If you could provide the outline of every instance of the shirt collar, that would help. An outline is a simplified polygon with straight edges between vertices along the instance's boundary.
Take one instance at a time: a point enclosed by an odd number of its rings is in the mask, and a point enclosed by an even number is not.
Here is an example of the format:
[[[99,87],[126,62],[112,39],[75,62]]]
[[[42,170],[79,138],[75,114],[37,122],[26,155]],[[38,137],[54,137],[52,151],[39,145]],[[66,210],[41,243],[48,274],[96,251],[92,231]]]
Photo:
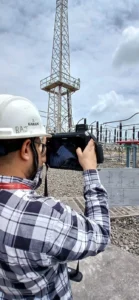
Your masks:
[[[38,188],[41,185],[42,181],[42,171],[43,167],[39,168],[34,179],[35,180],[23,179],[19,177],[11,176],[4,176],[0,175],[0,183],[21,183],[28,186],[29,188],[30,186],[30,189],[34,190]]]

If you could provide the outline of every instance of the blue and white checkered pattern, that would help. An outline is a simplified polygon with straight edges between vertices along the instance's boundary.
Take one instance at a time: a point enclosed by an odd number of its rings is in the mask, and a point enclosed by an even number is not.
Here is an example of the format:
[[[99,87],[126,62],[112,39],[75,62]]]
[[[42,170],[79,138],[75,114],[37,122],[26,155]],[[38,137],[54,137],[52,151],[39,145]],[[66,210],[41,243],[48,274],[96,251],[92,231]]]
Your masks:
[[[97,171],[91,170],[83,172],[84,181],[85,215],[79,214],[74,210],[51,197],[40,197],[34,190],[37,181],[22,180],[14,177],[10,177],[0,176],[0,183],[8,182],[21,182],[29,186],[32,190],[0,190],[0,299],[8,299],[53,300],[72,300],[72,293],[67,271],[67,262],[85,258],[89,256],[94,256],[105,249],[109,241],[110,233],[110,222],[108,206],[108,196],[106,191],[101,184],[99,178]]]

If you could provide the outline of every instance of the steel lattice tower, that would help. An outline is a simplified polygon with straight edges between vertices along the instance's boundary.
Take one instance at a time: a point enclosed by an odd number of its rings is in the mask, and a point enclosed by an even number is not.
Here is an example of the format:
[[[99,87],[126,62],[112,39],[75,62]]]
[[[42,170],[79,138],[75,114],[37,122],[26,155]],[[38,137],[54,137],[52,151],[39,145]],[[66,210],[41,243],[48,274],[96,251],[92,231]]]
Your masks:
[[[56,0],[56,12],[54,30],[53,48],[52,53],[51,71],[51,75],[45,79],[41,80],[40,85],[41,89],[49,93],[48,109],[47,116],[47,121],[46,128],[47,132],[52,132],[56,131],[57,132],[68,131],[72,126],[72,111],[71,94],[75,92],[80,89],[80,79],[76,79],[70,76],[70,56],[69,39],[68,16],[68,0]]]

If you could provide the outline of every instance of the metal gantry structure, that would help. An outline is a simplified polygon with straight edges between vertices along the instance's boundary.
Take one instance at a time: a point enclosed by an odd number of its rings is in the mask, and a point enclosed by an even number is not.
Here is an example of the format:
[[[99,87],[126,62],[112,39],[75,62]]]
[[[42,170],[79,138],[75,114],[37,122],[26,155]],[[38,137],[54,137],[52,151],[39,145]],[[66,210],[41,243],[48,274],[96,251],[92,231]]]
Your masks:
[[[56,10],[54,30],[53,48],[52,52],[51,71],[51,75],[45,79],[41,80],[40,85],[41,89],[49,93],[48,107],[47,114],[47,121],[46,128],[47,132],[58,132],[69,131],[73,124],[72,113],[72,106],[71,95],[75,92],[80,89],[80,79],[76,79],[70,76],[70,55],[69,38],[68,15],[68,0],[56,0]]]

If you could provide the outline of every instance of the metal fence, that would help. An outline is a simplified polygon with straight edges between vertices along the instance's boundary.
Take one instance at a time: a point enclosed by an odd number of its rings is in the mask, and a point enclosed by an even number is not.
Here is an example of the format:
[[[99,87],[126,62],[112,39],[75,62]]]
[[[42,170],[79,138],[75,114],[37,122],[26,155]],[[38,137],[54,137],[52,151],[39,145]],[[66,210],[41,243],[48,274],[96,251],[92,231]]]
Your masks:
[[[104,162],[101,167],[107,168],[108,167],[114,168],[117,167],[127,167],[127,163],[128,163],[128,167],[134,167],[139,168],[139,146],[136,146],[136,158],[135,156],[134,149],[131,145],[130,149],[130,153],[127,153],[127,149],[124,145],[120,145],[112,143],[102,143],[104,152]],[[128,154],[128,158],[127,156]]]

